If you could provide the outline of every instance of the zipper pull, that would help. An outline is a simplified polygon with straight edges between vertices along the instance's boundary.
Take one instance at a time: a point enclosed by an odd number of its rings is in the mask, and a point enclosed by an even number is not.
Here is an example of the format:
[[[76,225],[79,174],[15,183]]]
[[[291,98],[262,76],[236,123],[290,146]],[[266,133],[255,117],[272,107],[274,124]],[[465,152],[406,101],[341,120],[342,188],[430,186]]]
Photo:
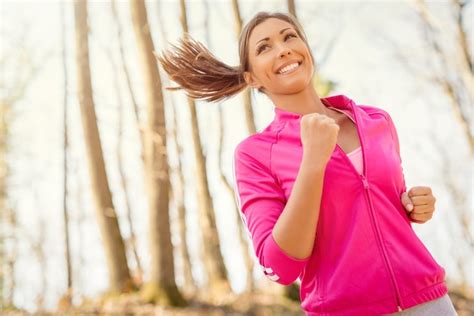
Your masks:
[[[398,312],[402,311],[402,308],[400,306],[396,306],[398,307]]]

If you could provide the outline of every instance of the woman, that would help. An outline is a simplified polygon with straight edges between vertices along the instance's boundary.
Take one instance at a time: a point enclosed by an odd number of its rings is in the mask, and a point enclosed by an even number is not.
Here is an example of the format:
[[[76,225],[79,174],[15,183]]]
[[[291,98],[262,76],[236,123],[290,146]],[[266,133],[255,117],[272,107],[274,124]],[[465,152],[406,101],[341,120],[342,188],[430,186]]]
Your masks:
[[[444,268],[437,263],[412,229],[411,222],[422,223],[432,218],[435,200],[429,187],[417,186],[406,192],[396,129],[390,116],[386,111],[373,106],[358,105],[344,94],[320,98],[312,85],[314,60],[302,28],[296,19],[289,14],[260,12],[243,29],[239,42],[241,66],[231,67],[215,58],[203,45],[190,39],[182,40],[181,46],[158,57],[164,69],[179,86],[171,89],[184,89],[190,97],[215,102],[230,97],[248,86],[266,94],[275,105],[275,118],[263,131],[249,136],[238,144],[235,150],[233,167],[236,197],[242,219],[253,243],[254,250],[265,275],[277,283],[288,285],[300,278],[301,308],[309,315],[457,315],[447,293]]]

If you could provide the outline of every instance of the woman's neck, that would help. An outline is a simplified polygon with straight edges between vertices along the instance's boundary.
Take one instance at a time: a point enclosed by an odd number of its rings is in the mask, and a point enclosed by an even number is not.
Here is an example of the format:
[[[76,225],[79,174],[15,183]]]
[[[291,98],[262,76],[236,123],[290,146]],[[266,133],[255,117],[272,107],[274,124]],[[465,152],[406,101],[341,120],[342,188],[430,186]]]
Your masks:
[[[279,94],[275,95],[270,95],[270,98],[273,102],[276,107],[287,111],[305,115],[311,113],[317,113],[327,115],[329,116],[331,111],[327,109],[326,105],[324,105],[313,86],[310,83],[305,89],[297,93],[293,94],[283,95]]]

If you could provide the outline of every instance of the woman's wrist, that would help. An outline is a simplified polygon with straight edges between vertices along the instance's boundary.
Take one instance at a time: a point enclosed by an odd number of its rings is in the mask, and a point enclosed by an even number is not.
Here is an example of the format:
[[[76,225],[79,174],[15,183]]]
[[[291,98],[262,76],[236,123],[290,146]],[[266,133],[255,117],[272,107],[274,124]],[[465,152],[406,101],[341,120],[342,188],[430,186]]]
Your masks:
[[[320,173],[324,173],[324,172],[326,168],[327,162],[321,161],[317,159],[308,155],[303,155],[303,157],[301,163],[301,168],[304,168],[306,172]]]

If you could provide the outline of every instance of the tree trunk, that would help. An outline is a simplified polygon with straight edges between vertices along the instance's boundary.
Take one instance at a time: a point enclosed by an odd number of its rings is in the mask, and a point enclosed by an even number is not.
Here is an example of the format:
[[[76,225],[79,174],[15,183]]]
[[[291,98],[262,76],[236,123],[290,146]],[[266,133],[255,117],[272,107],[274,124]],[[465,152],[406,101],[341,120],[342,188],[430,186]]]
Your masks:
[[[221,251],[214,208],[209,191],[206,169],[206,159],[202,151],[202,147],[201,142],[195,103],[193,99],[188,97],[187,101],[190,113],[194,153],[196,160],[197,167],[195,180],[197,181],[199,218],[202,235],[202,253],[204,264],[207,273],[209,293],[211,296],[230,293],[231,289],[223,257]],[[181,15],[180,19],[184,34],[185,38],[189,33],[187,22],[185,0],[180,0]]]
[[[145,300],[157,302],[164,305],[183,306],[186,302],[176,286],[175,279],[173,247],[171,240],[169,213],[169,180],[165,112],[161,81],[159,75],[157,65],[153,53],[154,47],[148,22],[146,7],[143,0],[132,0],[130,4],[132,19],[142,67],[146,92],[147,120],[145,134],[145,166],[146,186],[149,205],[149,229],[151,264],[150,279],[143,292]]]
[[[185,194],[184,162],[182,160],[184,154],[180,140],[180,136],[178,128],[178,122],[177,118],[178,114],[173,95],[170,95],[170,102],[173,120],[173,127],[170,132],[175,142],[177,161],[177,166],[174,171],[176,174],[178,179],[176,184],[170,187],[170,196],[174,201],[177,209],[178,217],[178,228],[180,240],[180,246],[179,250],[182,261],[182,270],[184,281],[184,290],[187,295],[194,295],[197,289],[197,285],[192,273],[192,267],[188,244],[187,243],[187,229],[185,220],[186,218],[186,209],[184,200]],[[168,41],[160,8],[158,11],[158,20],[159,30],[165,43]],[[165,85],[170,85],[165,75],[164,81]]]
[[[184,179],[182,171],[182,165],[180,161],[176,171],[179,179],[175,189],[171,190],[171,195],[175,202],[177,210],[178,220],[178,227],[180,243],[179,251],[181,256],[182,264],[182,270],[184,281],[184,285],[183,287],[186,294],[191,295],[195,295],[197,288],[197,286],[192,274],[191,261],[189,253],[189,249],[187,243],[187,232],[185,219],[186,217],[186,210],[183,198],[184,196],[183,191],[184,183]],[[180,149],[179,152],[183,152]]]
[[[68,189],[67,185],[68,181],[68,106],[68,70],[67,65],[66,36],[65,32],[66,28],[65,21],[65,4],[61,2],[61,18],[62,26],[61,30],[62,42],[62,59],[64,83],[63,93],[64,91],[63,100],[63,202],[63,208],[64,242],[67,279],[66,284],[66,292],[63,297],[71,306],[72,303],[73,287],[71,254],[70,243],[69,220],[69,213],[67,201],[68,199]]]
[[[107,55],[109,56],[109,60],[112,64],[114,83],[114,88],[116,92],[118,108],[117,137],[117,143],[116,152],[118,167],[119,178],[120,184],[123,190],[125,199],[124,203],[126,220],[126,226],[128,226],[129,236],[126,240],[126,249],[130,251],[136,264],[136,269],[133,273],[133,279],[136,286],[140,288],[143,277],[143,272],[141,263],[138,254],[136,242],[136,236],[132,218],[131,203],[129,188],[125,174],[125,168],[122,155],[123,129],[123,111],[124,113],[123,98],[119,83],[119,79],[118,66],[113,61],[114,59],[112,49],[107,48]]]
[[[197,286],[192,274],[192,268],[188,245],[187,242],[187,228],[185,219],[186,217],[186,210],[184,200],[185,192],[184,194],[185,187],[185,183],[183,166],[184,164],[182,160],[183,156],[183,150],[179,140],[180,139],[179,135],[178,126],[177,113],[174,102],[172,101],[171,106],[173,110],[173,127],[172,131],[173,139],[175,140],[177,156],[177,166],[175,170],[178,178],[177,183],[172,191],[172,195],[177,209],[178,217],[178,227],[180,239],[180,252],[182,260],[182,268],[184,280],[184,288],[188,294],[192,295],[196,292]]]
[[[224,118],[222,109],[220,104],[218,105],[219,117],[219,132],[220,130],[218,150],[219,156],[218,158],[220,179],[224,184],[229,193],[232,197],[233,208],[235,212],[237,221],[238,231],[238,239],[241,249],[243,256],[245,266],[246,270],[246,287],[245,291],[248,293],[253,293],[255,290],[255,284],[253,276],[254,263],[254,259],[251,255],[251,247],[250,238],[247,238],[246,230],[244,224],[241,219],[241,213],[237,205],[235,197],[235,192],[230,181],[228,181],[224,174],[224,167],[222,161],[222,153],[224,134],[224,128],[222,123]]]
[[[87,9],[87,1],[81,0],[75,0],[74,5],[76,36],[76,57],[78,80],[78,96],[82,119],[82,123],[85,140],[87,158],[92,191],[97,219],[104,247],[109,276],[109,290],[118,293],[130,290],[133,286],[128,267],[124,244],[120,231],[108,183],[95,113],[90,71],[88,40]]]
[[[287,0],[287,4],[289,13],[293,15],[296,19],[297,17],[295,1],[293,0]]]
[[[141,260],[138,254],[136,237],[131,214],[132,210],[131,211],[130,195],[122,161],[121,146],[122,136],[121,136],[123,109],[123,105],[121,92],[117,78],[118,78],[117,72],[114,76],[115,80],[115,90],[117,91],[118,103],[120,104],[119,125],[118,137],[119,141],[117,151],[117,158],[119,166],[120,179],[122,187],[124,191],[125,199],[126,215],[130,233],[130,236],[127,243],[127,247],[133,255],[136,265],[136,271],[133,272],[133,279],[135,284],[139,287],[142,285],[144,272],[143,271]],[[131,83],[131,77],[126,62],[123,44],[122,29],[118,13],[116,7],[116,1],[112,0],[110,3],[113,18],[116,25],[117,39],[119,47],[120,59],[120,65],[126,80],[127,88],[132,104],[135,121],[138,131],[139,129],[140,149],[140,157],[142,162],[144,162],[144,131],[141,127],[138,111],[138,107]],[[109,47],[110,60],[113,60],[111,49]],[[113,67],[114,70],[119,69],[118,65]]]
[[[222,161],[223,153],[224,129],[223,120],[224,122],[224,117],[222,109],[222,103],[219,103],[217,107],[219,120],[218,119],[219,127],[219,139],[217,151],[218,152],[219,176],[232,198],[231,200],[233,205],[234,212],[236,215],[236,222],[238,229],[238,240],[242,252],[246,273],[246,286],[245,291],[247,294],[255,292],[255,284],[253,276],[254,260],[251,254],[251,249],[252,249],[246,234],[246,230],[241,219],[240,211],[236,203],[234,190],[231,183],[225,176],[224,167]],[[244,90],[244,106],[248,132],[252,134],[256,132],[255,119],[253,112],[249,89]],[[236,38],[238,38],[242,28],[242,21],[240,15],[239,6],[237,0],[233,0],[233,10],[234,10]],[[210,34],[211,33],[207,22],[206,25],[206,36],[209,48],[212,49]],[[205,1],[206,12],[208,12],[208,1]]]

